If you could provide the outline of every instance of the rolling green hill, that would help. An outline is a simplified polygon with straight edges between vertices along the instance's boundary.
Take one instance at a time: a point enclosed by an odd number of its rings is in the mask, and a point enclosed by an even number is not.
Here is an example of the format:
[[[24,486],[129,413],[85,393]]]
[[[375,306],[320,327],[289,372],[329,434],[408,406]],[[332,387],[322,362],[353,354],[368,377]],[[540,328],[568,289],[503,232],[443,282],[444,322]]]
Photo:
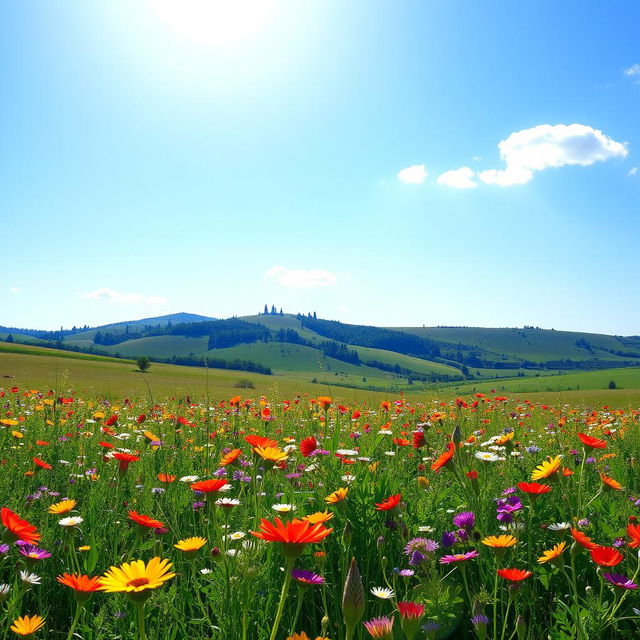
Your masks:
[[[256,315],[217,320],[193,314],[182,313],[108,325],[56,332],[29,330],[12,334],[14,341],[101,355],[132,358],[147,356],[156,361],[201,366],[206,358],[212,367],[241,369],[311,380],[330,380],[335,384],[364,388],[402,389],[463,386],[467,382],[496,386],[496,379],[510,388],[544,390],[554,385],[560,374],[574,372],[578,377],[587,371],[640,366],[640,336],[627,337],[533,328],[416,327],[384,328],[323,320],[310,315],[274,314]],[[565,376],[564,387],[580,384]],[[602,375],[611,379],[609,371]]]

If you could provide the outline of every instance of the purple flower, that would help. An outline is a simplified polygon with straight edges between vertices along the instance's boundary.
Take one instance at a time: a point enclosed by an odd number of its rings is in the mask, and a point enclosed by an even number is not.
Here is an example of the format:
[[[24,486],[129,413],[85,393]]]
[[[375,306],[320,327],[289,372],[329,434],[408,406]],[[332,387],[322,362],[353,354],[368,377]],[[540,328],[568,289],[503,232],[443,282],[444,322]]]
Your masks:
[[[294,568],[291,572],[292,577],[296,580],[302,584],[313,586],[314,585],[322,585],[325,581],[321,575],[308,571],[302,569]]]
[[[221,467],[221,468],[215,471],[212,475],[215,477],[222,477],[226,476],[226,471],[225,467]]]
[[[50,558],[52,554],[45,550],[39,548],[35,545],[29,544],[20,545],[19,550],[20,554],[30,560],[38,561],[43,559]]]
[[[201,501],[197,501],[193,503],[193,510],[198,510],[204,508],[205,504],[206,503]]]
[[[540,452],[541,448],[535,445],[530,445],[532,446],[526,447],[527,454],[528,453],[533,454]]]
[[[410,560],[409,558],[408,564],[411,566],[418,566],[424,562],[425,558],[423,554],[418,551],[414,551],[411,555]]]
[[[626,589],[630,590],[637,589],[638,585],[632,581],[632,580],[621,574],[603,573],[603,577],[608,581],[615,586]]]
[[[487,624],[489,623],[489,619],[486,615],[482,614],[480,614],[471,618],[471,623],[474,625]]]
[[[508,495],[512,494],[516,492],[516,487],[509,487],[502,492],[502,495]]]
[[[585,459],[585,463],[588,464],[592,464],[596,462],[596,459],[593,457],[588,457]]]
[[[453,546],[456,541],[456,537],[455,533],[451,532],[444,532],[441,539],[441,547],[446,548]]]
[[[469,536],[469,532],[465,529],[462,529],[462,528],[457,530],[456,534],[458,537],[460,541],[464,542],[468,540]]]
[[[400,569],[396,568],[392,571],[398,575],[402,577],[411,577],[416,574],[414,573],[416,572],[411,569]]]
[[[436,551],[439,547],[438,543],[433,540],[421,537],[410,539],[404,549],[405,555],[411,555],[417,551],[424,555]]]
[[[0,544],[0,554],[4,554],[8,553],[10,548],[8,544]]]
[[[453,524],[458,528],[468,529],[472,529],[475,524],[475,514],[469,511],[467,512],[462,512],[454,516],[453,520]]]
[[[612,546],[617,547],[621,547],[625,545],[625,539],[623,538],[618,537],[617,539],[616,537],[612,545]]]

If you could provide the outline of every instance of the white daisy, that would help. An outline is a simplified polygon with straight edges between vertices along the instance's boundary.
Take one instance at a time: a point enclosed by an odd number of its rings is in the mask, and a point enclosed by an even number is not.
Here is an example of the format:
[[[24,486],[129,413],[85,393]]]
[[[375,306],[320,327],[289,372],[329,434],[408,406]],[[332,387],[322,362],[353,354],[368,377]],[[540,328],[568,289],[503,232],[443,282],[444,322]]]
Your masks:
[[[280,503],[272,505],[272,509],[280,513],[288,513],[293,511],[297,508],[295,505],[284,503]]]
[[[240,500],[235,498],[230,498],[224,497],[216,500],[215,503],[218,506],[225,508],[232,508],[240,504]]]
[[[499,458],[496,454],[489,452],[485,452],[479,451],[475,453],[475,457],[478,459],[488,462],[494,462],[500,459]]]
[[[39,585],[41,582],[41,577],[35,574],[36,573],[31,573],[27,571],[21,570],[20,573],[20,578],[23,583],[31,585]]]
[[[69,517],[66,517],[59,520],[59,525],[66,527],[73,527],[78,525],[83,522],[83,518],[79,516],[73,516]]]
[[[337,451],[336,449],[336,454],[342,456],[356,456],[358,455],[358,451],[353,450],[349,449],[338,449]]]
[[[554,531],[563,531],[569,529],[571,526],[571,524],[567,522],[559,522],[548,525],[547,529]]]
[[[191,483],[196,482],[199,478],[199,476],[195,475],[188,475],[180,478],[179,481],[185,483]]]
[[[374,596],[378,598],[387,600],[393,598],[395,595],[394,591],[391,589],[383,587],[372,587],[371,592]]]

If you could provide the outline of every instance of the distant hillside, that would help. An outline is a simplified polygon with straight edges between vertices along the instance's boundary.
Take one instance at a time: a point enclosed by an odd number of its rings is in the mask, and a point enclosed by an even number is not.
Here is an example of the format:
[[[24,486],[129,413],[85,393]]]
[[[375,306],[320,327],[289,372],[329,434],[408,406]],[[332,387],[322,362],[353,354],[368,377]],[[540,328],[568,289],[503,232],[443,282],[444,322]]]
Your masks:
[[[571,371],[599,370],[640,365],[640,336],[625,337],[532,328],[414,327],[389,328],[350,324],[318,318],[314,315],[271,313],[218,320],[195,314],[183,313],[93,327],[85,327],[57,332],[48,332],[0,327],[0,340],[10,334],[14,342],[107,356],[133,358],[143,355],[160,362],[238,369],[283,375],[304,376],[308,381],[331,378],[334,384],[371,388],[458,384],[464,381],[540,377]]]

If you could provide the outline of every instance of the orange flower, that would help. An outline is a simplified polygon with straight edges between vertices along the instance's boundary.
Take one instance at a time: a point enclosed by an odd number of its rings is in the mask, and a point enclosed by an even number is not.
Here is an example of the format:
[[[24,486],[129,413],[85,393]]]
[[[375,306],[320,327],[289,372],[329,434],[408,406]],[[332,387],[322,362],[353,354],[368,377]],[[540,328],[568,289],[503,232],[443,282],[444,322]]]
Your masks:
[[[21,540],[30,544],[34,544],[40,540],[41,536],[37,531],[36,527],[27,521],[22,519],[8,508],[3,507],[0,513],[2,523],[16,540]]]
[[[628,546],[634,549],[640,547],[640,525],[628,524],[626,531],[628,536],[632,539]]]
[[[254,448],[254,452],[267,462],[280,463],[286,460],[288,456],[288,454],[277,447],[261,447],[259,446]]]
[[[454,456],[455,450],[455,445],[451,440],[447,445],[447,451],[440,455],[438,459],[431,465],[431,469],[435,472],[439,472],[442,468],[449,464]]]
[[[571,533],[575,541],[585,549],[590,550],[595,549],[598,545],[592,541],[592,539],[582,532],[582,531],[572,528]]]
[[[566,542],[561,542],[553,547],[552,549],[543,551],[543,555],[538,559],[538,563],[542,564],[549,562],[553,562],[562,554],[566,547]]]
[[[140,459],[139,457],[134,455],[120,452],[116,452],[118,453],[113,454],[113,458],[119,461],[119,470],[122,472],[126,472],[130,463],[137,461]]]
[[[310,524],[314,524],[323,523],[328,521],[334,517],[333,513],[326,511],[322,512],[318,512],[305,516],[301,519],[310,523]]]
[[[100,584],[100,580],[99,576],[93,577],[81,574],[71,574],[65,573],[57,577],[58,582],[77,591],[88,592],[98,591]]]
[[[225,466],[231,464],[237,460],[242,453],[241,449],[236,448],[226,454],[221,458],[220,465]]]
[[[139,514],[135,511],[131,510],[128,514],[130,519],[137,523],[139,525],[148,528],[163,528],[166,526],[161,521],[153,519],[145,515]]]
[[[494,548],[500,549],[514,546],[517,542],[517,539],[513,535],[507,534],[496,536],[494,535],[486,537],[480,542],[485,545]]]
[[[348,487],[343,487],[335,491],[325,498],[325,502],[328,504],[335,504],[343,501],[346,499],[349,489]]]
[[[256,537],[269,542],[281,542],[284,546],[284,552],[286,556],[291,558],[298,557],[302,552],[305,544],[322,542],[333,530],[332,528],[327,528],[321,523],[313,525],[306,521],[296,520],[284,523],[279,518],[275,518],[274,524],[265,519],[261,519],[260,531],[256,532],[252,531],[250,533]]]
[[[195,482],[191,484],[191,490],[198,491],[204,493],[216,492],[221,490],[227,484],[227,480],[224,478],[217,478],[213,479],[205,480]]]
[[[167,484],[174,482],[176,480],[176,476],[171,474],[162,473],[158,473],[157,477],[160,482]]]
[[[278,441],[269,438],[257,435],[252,434],[245,437],[245,441],[254,447],[278,447]]]
[[[604,449],[606,448],[606,442],[602,439],[597,438],[583,433],[578,433],[577,435],[583,444],[591,448]]]
[[[600,478],[604,485],[614,490],[622,490],[622,485],[614,479],[604,474],[600,474]]]
[[[317,403],[325,410],[329,408],[332,403],[332,398],[330,397],[325,396],[321,396],[317,398]]]
[[[623,559],[623,555],[616,548],[604,546],[596,545],[590,552],[592,560],[597,564],[601,566],[613,567],[620,563]]]

